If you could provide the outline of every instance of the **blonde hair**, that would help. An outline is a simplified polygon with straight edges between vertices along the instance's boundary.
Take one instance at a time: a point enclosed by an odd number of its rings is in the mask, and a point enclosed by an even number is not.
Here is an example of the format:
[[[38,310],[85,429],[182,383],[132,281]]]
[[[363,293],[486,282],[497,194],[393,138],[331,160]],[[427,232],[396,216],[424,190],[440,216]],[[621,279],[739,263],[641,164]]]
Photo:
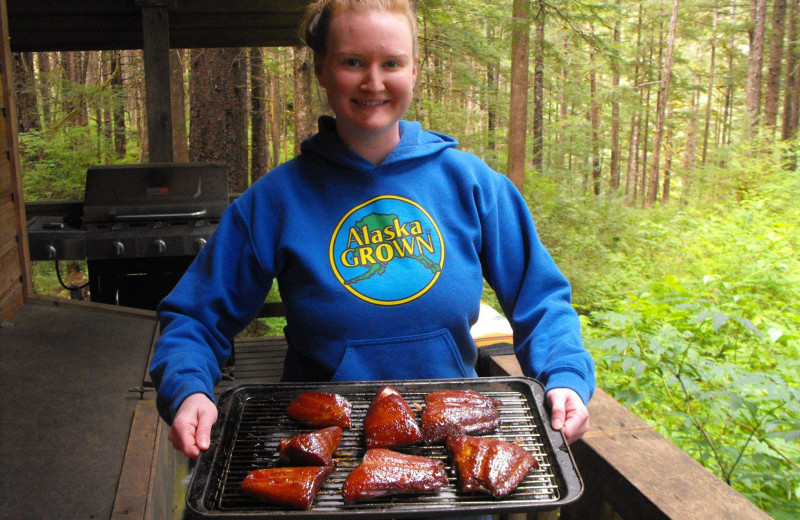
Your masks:
[[[413,0],[317,0],[309,5],[304,19],[300,27],[300,37],[313,51],[317,58],[324,57],[327,51],[327,42],[330,24],[335,13],[346,10],[362,11],[373,10],[382,10],[396,13],[406,16],[411,29],[414,58],[418,56],[418,32],[416,8]]]

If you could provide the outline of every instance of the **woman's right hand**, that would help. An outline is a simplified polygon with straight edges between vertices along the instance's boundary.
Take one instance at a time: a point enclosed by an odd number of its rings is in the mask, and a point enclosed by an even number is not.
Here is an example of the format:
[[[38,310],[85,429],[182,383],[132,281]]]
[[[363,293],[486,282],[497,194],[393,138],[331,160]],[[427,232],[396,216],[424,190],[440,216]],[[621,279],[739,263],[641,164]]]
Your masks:
[[[205,451],[210,446],[210,436],[211,428],[216,421],[218,414],[216,406],[205,394],[197,393],[189,396],[181,404],[174,418],[169,437],[175,449],[182,452],[188,457],[196,460],[199,456],[201,451]]]

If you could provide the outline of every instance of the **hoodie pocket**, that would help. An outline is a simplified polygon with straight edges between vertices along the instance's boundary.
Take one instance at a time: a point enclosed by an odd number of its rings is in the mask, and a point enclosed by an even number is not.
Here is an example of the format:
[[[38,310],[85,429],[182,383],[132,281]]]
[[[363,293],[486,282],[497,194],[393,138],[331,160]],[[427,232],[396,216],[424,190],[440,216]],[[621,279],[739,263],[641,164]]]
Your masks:
[[[342,359],[332,380],[339,381],[377,380],[390,379],[426,379],[475,377],[471,370],[466,370],[454,340],[448,330],[442,329],[431,333],[373,340],[361,340],[348,342]]]

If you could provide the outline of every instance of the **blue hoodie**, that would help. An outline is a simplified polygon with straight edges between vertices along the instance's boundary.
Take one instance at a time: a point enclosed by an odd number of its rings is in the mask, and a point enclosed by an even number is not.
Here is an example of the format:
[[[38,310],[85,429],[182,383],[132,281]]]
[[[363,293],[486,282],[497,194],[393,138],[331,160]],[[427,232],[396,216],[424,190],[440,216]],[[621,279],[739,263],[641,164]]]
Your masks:
[[[158,390],[157,404],[162,417],[170,423],[184,398],[199,391],[211,398],[231,348],[231,339],[255,318],[275,278],[286,309],[288,351],[283,372],[283,381],[339,381],[475,377],[476,348],[469,327],[477,320],[484,278],[489,282],[514,330],[514,347],[524,374],[541,380],[547,388],[570,387],[587,403],[595,388],[593,361],[582,345],[579,320],[572,307],[570,287],[539,240],[526,203],[511,182],[475,156],[456,150],[457,141],[444,135],[423,131],[418,123],[400,121],[401,140],[395,150],[377,167],[348,148],[337,137],[334,118],[322,117],[319,133],[303,142],[301,155],[262,177],[228,207],[217,229],[180,282],[158,307],[162,330],[152,361],[151,374]]]

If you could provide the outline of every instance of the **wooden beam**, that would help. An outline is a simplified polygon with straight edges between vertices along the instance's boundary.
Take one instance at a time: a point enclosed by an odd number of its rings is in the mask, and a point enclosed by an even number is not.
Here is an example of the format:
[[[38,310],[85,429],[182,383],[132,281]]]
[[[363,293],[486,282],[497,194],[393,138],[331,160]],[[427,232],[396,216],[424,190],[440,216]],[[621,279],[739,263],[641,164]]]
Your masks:
[[[167,163],[174,161],[173,144],[169,58],[169,8],[165,6],[153,6],[149,4],[142,6],[143,55],[145,74],[149,162],[154,163]]]
[[[11,314],[21,307],[23,300],[33,293],[32,271],[29,251],[22,183],[18,141],[16,103],[11,71],[13,70],[9,42],[8,14],[6,0],[0,0],[0,104],[2,115],[0,120],[2,139],[4,149],[0,163],[0,176],[5,189],[0,196],[0,206],[7,206],[8,212],[0,221],[3,233],[9,231],[13,233],[14,240],[13,245],[16,255],[19,277],[7,285],[4,279],[0,290],[3,294],[3,315]]]
[[[166,3],[162,0],[78,0],[65,2],[61,0],[9,0],[10,45],[13,52],[86,50],[141,49],[143,44],[141,8],[146,7],[165,7],[169,9],[169,46],[174,49],[224,47],[264,47],[300,45],[298,27],[309,0],[238,0],[234,2],[221,2],[217,0],[197,0]]]

